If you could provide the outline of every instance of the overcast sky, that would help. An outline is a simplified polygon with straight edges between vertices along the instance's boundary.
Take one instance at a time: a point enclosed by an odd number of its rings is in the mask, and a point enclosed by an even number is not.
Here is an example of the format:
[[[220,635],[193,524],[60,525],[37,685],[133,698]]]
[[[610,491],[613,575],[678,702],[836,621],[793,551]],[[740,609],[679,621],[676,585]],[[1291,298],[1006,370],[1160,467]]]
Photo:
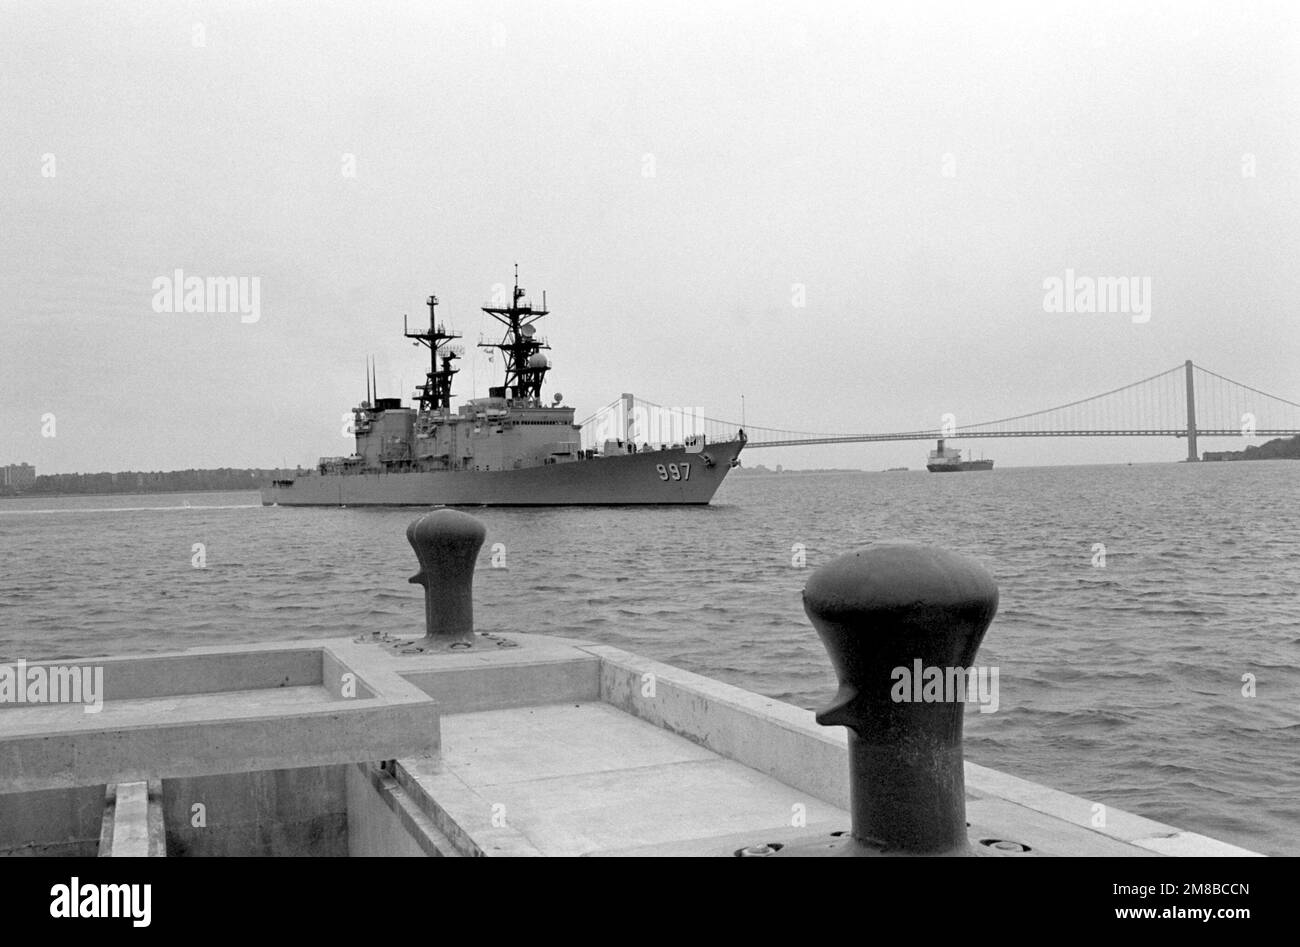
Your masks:
[[[1047,407],[1116,387],[1192,359],[1222,374],[1299,401],[1300,34],[1294,4],[1156,4],[574,3],[0,3],[0,292],[0,463],[28,461],[44,472],[302,464],[350,451],[339,417],[364,394],[364,358],[376,356],[382,395],[409,397],[424,361],[401,335],[403,312],[419,318],[432,291],[447,321],[474,342],[488,325],[477,309],[519,261],[522,286],[548,293],[553,364],[545,396],[559,390],[582,417],[628,390],[656,402],[737,418],[743,393],[749,424],[846,433],[933,428],[947,412],[960,424]],[[1006,465],[1180,459],[1182,441],[1018,440],[966,444]],[[261,313],[156,313],[154,281],[175,272],[259,279]],[[1076,274],[1150,279],[1150,315],[1044,312],[1044,280]],[[746,463],[853,467],[920,466],[928,443],[753,451]],[[467,357],[455,393],[484,395],[500,369]]]

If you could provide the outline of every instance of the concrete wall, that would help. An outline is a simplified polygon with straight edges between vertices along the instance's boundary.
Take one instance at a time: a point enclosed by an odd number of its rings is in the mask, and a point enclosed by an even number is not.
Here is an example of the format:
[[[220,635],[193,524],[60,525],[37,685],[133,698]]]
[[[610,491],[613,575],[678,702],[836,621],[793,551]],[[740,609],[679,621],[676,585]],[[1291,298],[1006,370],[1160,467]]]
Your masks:
[[[166,854],[171,857],[208,856],[454,856],[458,854],[417,803],[393,779],[372,763],[354,764],[163,780],[161,788],[161,821],[166,833]],[[67,856],[90,857],[114,853],[104,845],[104,832],[115,833],[114,807],[103,785],[72,789],[0,794],[0,856]],[[201,820],[192,807],[203,805]]]
[[[163,780],[163,805],[168,856],[346,856],[348,852],[348,827],[345,765],[328,766]],[[202,805],[202,825],[196,825],[195,805]]]
[[[66,789],[0,794],[0,856],[69,856],[94,857],[98,852],[105,802],[106,787],[101,785]]]
[[[449,843],[397,784],[395,780],[369,763],[347,767],[348,834],[348,854],[354,857],[424,857],[456,854]]]

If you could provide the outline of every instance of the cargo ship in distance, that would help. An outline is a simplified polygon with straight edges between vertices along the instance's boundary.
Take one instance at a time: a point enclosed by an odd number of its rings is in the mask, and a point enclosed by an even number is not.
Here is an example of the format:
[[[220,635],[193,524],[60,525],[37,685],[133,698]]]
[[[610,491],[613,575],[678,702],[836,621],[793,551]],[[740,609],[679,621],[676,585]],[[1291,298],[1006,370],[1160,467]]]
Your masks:
[[[549,314],[545,301],[536,309],[519,286],[517,268],[510,305],[481,307],[505,329],[501,342],[479,342],[480,347],[501,352],[506,370],[503,384],[453,410],[451,389],[463,347],[452,343],[461,337],[436,320],[437,296],[428,297],[429,329],[413,332],[404,326],[404,335],[428,349],[431,364],[424,384],[416,389],[414,406],[404,406],[399,398],[378,398],[367,377],[367,399],[354,409],[355,452],[351,456],[321,458],[316,469],[274,482],[262,491],[263,506],[410,506],[708,505],[747,441],[742,428],[733,437],[710,442],[702,432],[683,437],[680,443],[654,445],[642,441],[633,430],[616,431],[597,448],[583,449],[573,407],[563,405],[563,395],[554,393],[551,404],[542,403],[542,385],[551,367],[546,340],[537,334],[537,321]]]
[[[929,453],[926,467],[929,472],[959,472],[992,470],[994,463],[992,459],[985,459],[966,461],[961,461],[961,450],[952,448],[945,448],[945,439],[939,439],[937,443],[937,449]]]

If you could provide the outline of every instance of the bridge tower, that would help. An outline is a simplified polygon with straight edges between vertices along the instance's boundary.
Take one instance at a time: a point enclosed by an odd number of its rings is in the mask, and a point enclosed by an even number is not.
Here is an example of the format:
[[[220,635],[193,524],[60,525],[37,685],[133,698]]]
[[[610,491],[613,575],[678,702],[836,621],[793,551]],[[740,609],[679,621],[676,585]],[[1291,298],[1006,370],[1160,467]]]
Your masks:
[[[1197,445],[1197,433],[1195,409],[1195,398],[1193,364],[1192,360],[1186,360],[1185,366],[1187,418],[1188,462],[1196,462],[1200,460]]]

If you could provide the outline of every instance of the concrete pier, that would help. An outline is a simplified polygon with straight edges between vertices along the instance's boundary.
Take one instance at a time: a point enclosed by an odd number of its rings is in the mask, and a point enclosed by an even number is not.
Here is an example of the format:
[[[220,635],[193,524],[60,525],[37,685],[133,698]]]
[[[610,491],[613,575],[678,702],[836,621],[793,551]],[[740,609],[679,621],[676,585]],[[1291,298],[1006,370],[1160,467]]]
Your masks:
[[[332,668],[330,682],[273,688],[273,696],[205,689],[204,668],[283,654],[283,648],[221,648],[161,657],[117,658],[102,663],[138,673],[166,661],[190,673],[169,677],[170,698],[119,694],[94,716],[68,707],[0,711],[0,853],[94,854],[98,848],[107,786],[158,780],[168,855],[731,855],[742,848],[850,829],[847,735],[818,725],[812,712],[610,647],[570,639],[510,634],[517,648],[404,656],[369,640],[335,639],[296,646]],[[1249,855],[1249,851],[1107,806],[1104,826],[1096,826],[1095,802],[966,762],[965,809],[974,844],[1017,843],[1037,855]],[[350,673],[370,688],[351,698],[332,697]]]
[[[82,668],[103,667],[103,709],[89,714],[78,704],[0,704],[0,855],[103,855],[716,856],[763,854],[816,839],[838,839],[891,816],[850,794],[850,736],[842,726],[823,726],[806,710],[607,646],[569,638],[503,633],[487,637],[471,631],[465,602],[453,637],[473,636],[471,647],[416,647],[424,638],[415,618],[408,638],[368,635],[255,647],[205,648],[180,653],[77,661]],[[967,762],[961,763],[959,738],[954,759],[970,850],[1001,857],[1253,855],[1244,849]]]

